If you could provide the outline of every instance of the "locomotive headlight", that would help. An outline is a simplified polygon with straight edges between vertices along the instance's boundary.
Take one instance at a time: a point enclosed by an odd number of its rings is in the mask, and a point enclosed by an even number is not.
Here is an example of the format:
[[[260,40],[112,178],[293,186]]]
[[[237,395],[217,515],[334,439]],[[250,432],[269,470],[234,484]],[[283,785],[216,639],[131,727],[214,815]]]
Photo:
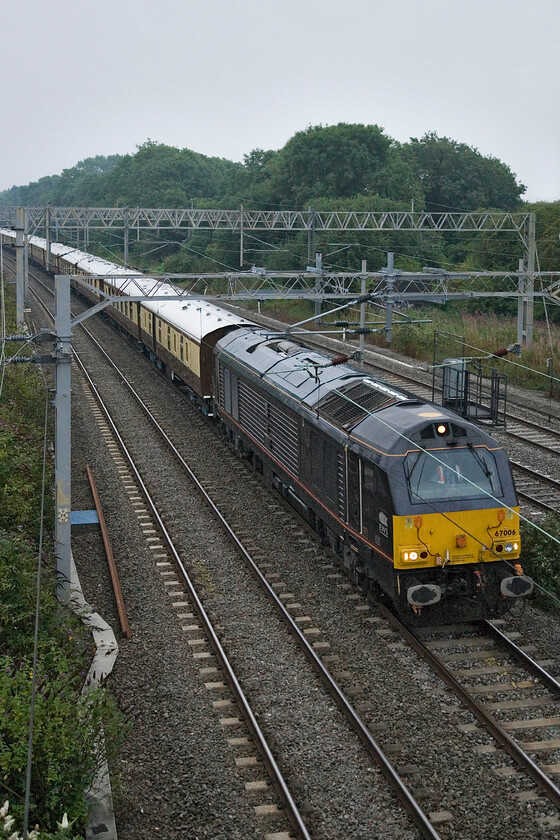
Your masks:
[[[510,553],[517,549],[517,544],[510,543],[506,543],[504,547],[505,552]]]
[[[423,551],[418,547],[414,549],[403,549],[401,557],[404,563],[411,563],[422,562],[426,560],[429,554],[425,551]]]

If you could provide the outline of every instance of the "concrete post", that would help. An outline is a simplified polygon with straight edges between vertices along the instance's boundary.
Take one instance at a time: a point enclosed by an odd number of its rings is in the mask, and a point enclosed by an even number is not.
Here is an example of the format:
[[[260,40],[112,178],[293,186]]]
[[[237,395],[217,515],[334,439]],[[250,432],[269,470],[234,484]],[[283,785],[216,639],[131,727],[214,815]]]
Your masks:
[[[70,596],[71,564],[71,363],[72,357],[70,301],[70,277],[58,274],[55,278],[56,304],[55,329],[56,334],[55,355],[56,362],[55,369],[56,386],[55,403],[55,473],[56,495],[55,548],[59,600],[63,603],[68,603]]]

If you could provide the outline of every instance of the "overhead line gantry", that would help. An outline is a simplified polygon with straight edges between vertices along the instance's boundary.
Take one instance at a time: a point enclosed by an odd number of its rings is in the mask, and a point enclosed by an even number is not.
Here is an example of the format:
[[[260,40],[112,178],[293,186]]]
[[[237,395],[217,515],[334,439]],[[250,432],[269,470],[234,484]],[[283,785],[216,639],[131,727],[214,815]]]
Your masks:
[[[519,270],[510,274],[516,283],[515,294],[518,298],[518,338],[523,345],[531,346],[533,337],[533,306],[535,287],[536,239],[534,213],[490,211],[474,212],[436,212],[395,210],[379,211],[358,211],[318,210],[309,206],[307,210],[250,210],[241,206],[236,209],[58,207],[0,207],[0,227],[11,227],[27,235],[43,233],[48,244],[63,231],[75,232],[77,247],[81,232],[83,250],[87,250],[90,233],[96,231],[122,230],[125,267],[129,265],[129,244],[131,234],[140,238],[140,232],[174,231],[188,235],[194,231],[229,230],[240,234],[240,266],[245,265],[244,250],[244,234],[254,231],[308,232],[308,260],[312,260],[315,254],[315,238],[318,233],[329,231],[356,232],[388,232],[392,231],[432,233],[456,232],[467,233],[493,232],[515,234],[521,243],[523,256],[519,259]],[[471,282],[474,274],[463,275],[467,282]],[[337,292],[344,294],[339,281]],[[279,291],[279,297],[285,296],[285,291]]]

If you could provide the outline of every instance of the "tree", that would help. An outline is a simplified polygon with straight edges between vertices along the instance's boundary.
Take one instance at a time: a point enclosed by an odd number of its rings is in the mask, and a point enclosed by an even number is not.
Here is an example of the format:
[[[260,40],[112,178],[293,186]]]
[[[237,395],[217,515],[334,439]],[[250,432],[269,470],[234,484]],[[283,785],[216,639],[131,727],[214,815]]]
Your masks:
[[[240,169],[241,165],[219,158],[210,158],[187,149],[179,149],[149,141],[138,149],[135,155],[125,156],[105,179],[106,197],[110,204],[151,207],[187,207],[192,199],[207,198],[219,198],[227,189],[229,178]]]
[[[446,138],[440,138],[432,131],[419,140],[411,137],[409,148],[415,162],[417,174],[422,184],[427,210],[434,212],[456,211],[489,208],[512,210],[520,206],[520,196],[526,189],[524,185],[517,183],[509,167],[494,157],[484,157],[476,149]]]
[[[317,197],[342,198],[375,191],[375,174],[387,163],[391,141],[378,126],[353,125],[341,123],[335,126],[316,126],[295,134],[277,155],[268,162],[271,191],[277,202],[300,208]]]

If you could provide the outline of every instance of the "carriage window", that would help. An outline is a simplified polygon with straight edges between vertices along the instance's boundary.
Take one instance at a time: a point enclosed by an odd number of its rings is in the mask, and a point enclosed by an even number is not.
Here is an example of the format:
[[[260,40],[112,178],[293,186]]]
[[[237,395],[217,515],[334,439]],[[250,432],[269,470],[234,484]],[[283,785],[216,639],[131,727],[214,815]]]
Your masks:
[[[486,448],[472,448],[445,450],[436,450],[433,457],[426,451],[409,452],[404,463],[405,475],[412,502],[421,502],[427,500],[453,500],[483,498],[490,494],[494,496],[502,496],[502,491],[494,456]]]

